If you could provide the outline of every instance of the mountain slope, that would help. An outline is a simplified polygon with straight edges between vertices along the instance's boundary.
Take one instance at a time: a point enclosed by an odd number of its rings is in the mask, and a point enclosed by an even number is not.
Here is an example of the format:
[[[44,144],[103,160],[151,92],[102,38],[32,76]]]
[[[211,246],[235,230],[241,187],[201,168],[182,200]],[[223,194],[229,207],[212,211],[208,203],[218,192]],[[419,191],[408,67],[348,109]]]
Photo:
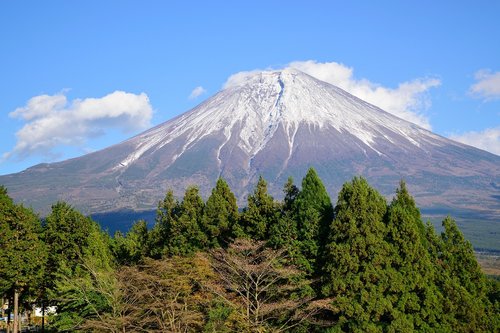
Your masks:
[[[295,70],[288,69],[251,74],[241,82],[223,90],[190,111],[119,144],[97,152],[62,162],[38,165],[19,173],[0,177],[0,184],[4,184],[14,198],[34,206],[38,211],[46,212],[50,204],[59,199],[65,200],[88,213],[128,209],[152,209],[170,186],[179,196],[189,184],[200,184],[202,194],[207,195],[219,176],[226,178],[242,204],[260,174],[268,180],[272,194],[280,196],[282,186],[289,175],[299,181],[311,165],[315,167],[334,199],[342,183],[357,175],[363,175],[377,188],[387,195],[393,192],[401,178],[406,179],[419,204],[425,208],[442,207],[451,211],[465,210],[492,215],[500,216],[500,157],[444,138],[396,117],[333,86]]]

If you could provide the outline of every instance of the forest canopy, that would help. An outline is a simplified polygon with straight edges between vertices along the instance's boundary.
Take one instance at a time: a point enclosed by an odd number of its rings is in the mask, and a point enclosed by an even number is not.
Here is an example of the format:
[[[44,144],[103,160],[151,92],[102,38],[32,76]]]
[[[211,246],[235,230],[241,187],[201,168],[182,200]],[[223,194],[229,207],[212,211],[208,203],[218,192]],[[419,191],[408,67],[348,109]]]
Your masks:
[[[4,187],[0,187],[0,292],[3,304],[8,304],[7,312],[13,314],[12,327],[19,329],[17,312],[31,313],[34,307],[56,307],[56,314],[50,316],[46,329],[54,331],[121,332],[390,332],[434,331],[453,332],[494,332],[500,329],[500,284],[482,273],[471,246],[450,216],[443,221],[443,231],[439,235],[430,222],[425,223],[405,183],[401,181],[390,203],[362,177],[356,177],[344,184],[334,206],[317,172],[311,168],[298,187],[290,177],[283,188],[284,200],[277,201],[268,193],[266,180],[261,177],[243,209],[238,208],[235,195],[221,177],[205,202],[196,186],[187,187],[183,198],[176,198],[170,189],[158,204],[155,222],[151,228],[145,221],[136,221],[128,231],[109,235],[94,221],[64,202],[55,202],[48,217],[41,219],[30,209],[14,203]]]

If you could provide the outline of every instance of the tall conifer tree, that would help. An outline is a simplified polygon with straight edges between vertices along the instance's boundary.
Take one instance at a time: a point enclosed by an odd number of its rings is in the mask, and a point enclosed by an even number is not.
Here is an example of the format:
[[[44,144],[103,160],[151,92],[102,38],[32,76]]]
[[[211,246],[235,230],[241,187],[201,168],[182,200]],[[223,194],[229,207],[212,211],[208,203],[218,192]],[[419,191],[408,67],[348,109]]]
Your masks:
[[[500,316],[495,311],[487,296],[487,282],[475,257],[471,243],[465,239],[452,218],[448,217],[442,222],[444,230],[441,234],[441,253],[439,263],[440,272],[437,278],[437,283],[445,296],[443,304],[443,311],[446,315],[443,319],[454,331],[461,332],[498,331]]]
[[[337,312],[337,329],[349,331],[379,331],[384,324],[384,318],[389,311],[392,305],[386,296],[392,284],[386,270],[390,263],[390,245],[385,241],[386,227],[383,220],[386,210],[386,203],[384,198],[374,189],[369,186],[365,179],[356,177],[351,182],[345,183],[339,194],[337,204],[335,208],[335,219],[331,226],[328,244],[326,248],[322,290],[324,295],[333,298],[332,306]]]
[[[230,242],[233,237],[233,230],[237,229],[238,217],[239,219],[238,209],[235,196],[224,179],[219,178],[206,203],[202,223],[204,231],[207,234],[208,244],[211,248],[225,246]]]
[[[177,219],[173,219],[170,228],[170,233],[167,239],[168,252],[172,255],[184,255],[208,248],[207,247],[207,238],[201,229],[201,225],[203,216],[204,204],[203,200],[199,194],[199,189],[193,185],[187,188],[180,206],[179,214]]]
[[[439,324],[435,315],[440,305],[441,295],[433,286],[435,272],[427,246],[428,242],[425,238],[425,227],[421,220],[420,212],[408,191],[405,182],[401,181],[399,187],[396,191],[396,195],[389,206],[387,214],[387,239],[391,246],[391,267],[386,268],[391,277],[391,284],[390,293],[393,299],[393,305],[390,315],[390,329],[397,331],[428,330],[438,328]]]
[[[162,257],[162,255],[169,252],[168,248],[169,240],[172,234],[172,227],[177,224],[181,209],[178,200],[175,198],[172,190],[168,190],[163,200],[159,201],[156,214],[155,224],[149,234],[149,255],[153,258],[158,259]]]
[[[242,225],[244,229],[244,233],[255,240],[267,240],[270,226],[271,225],[276,222],[278,213],[276,205],[272,196],[267,193],[267,183],[261,175],[252,195],[248,195],[248,205],[242,215]]]
[[[316,264],[320,250],[324,246],[330,225],[333,219],[333,209],[330,198],[326,189],[314,168],[310,168],[302,181],[302,188],[298,194],[294,204],[294,208],[297,220],[298,238],[303,256],[306,258],[305,267],[307,271],[312,272],[316,270]]]
[[[296,212],[294,208],[295,201],[299,192],[298,188],[294,185],[292,177],[289,177],[283,188],[284,198],[276,223],[271,224],[269,228],[269,234],[268,245],[276,249],[281,248],[287,248],[295,260],[296,261],[298,256],[302,257],[298,240],[297,229]]]

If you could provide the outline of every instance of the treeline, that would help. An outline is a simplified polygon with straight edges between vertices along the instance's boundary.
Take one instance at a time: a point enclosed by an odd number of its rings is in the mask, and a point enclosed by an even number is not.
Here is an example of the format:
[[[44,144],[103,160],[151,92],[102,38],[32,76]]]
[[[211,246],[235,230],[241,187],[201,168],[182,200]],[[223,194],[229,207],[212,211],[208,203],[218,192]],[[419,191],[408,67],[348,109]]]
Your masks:
[[[126,234],[118,232],[112,237],[101,230],[99,225],[64,202],[56,203],[47,217],[41,221],[30,209],[14,204],[4,187],[0,189],[0,291],[13,313],[36,306],[57,306],[57,314],[50,317],[50,328],[57,331],[136,332],[398,332],[425,331],[460,332],[499,332],[500,293],[499,282],[485,277],[476,260],[471,244],[465,239],[454,221],[448,217],[443,222],[444,231],[438,235],[430,223],[423,223],[419,209],[402,181],[390,204],[361,177],[344,184],[334,207],[315,169],[309,169],[299,189],[290,178],[284,187],[284,199],[280,203],[268,194],[265,180],[260,178],[244,209],[240,211],[234,195],[225,181],[220,178],[205,203],[196,187],[189,187],[179,202],[170,190],[158,205],[155,224],[150,230],[145,221],[137,221]]]

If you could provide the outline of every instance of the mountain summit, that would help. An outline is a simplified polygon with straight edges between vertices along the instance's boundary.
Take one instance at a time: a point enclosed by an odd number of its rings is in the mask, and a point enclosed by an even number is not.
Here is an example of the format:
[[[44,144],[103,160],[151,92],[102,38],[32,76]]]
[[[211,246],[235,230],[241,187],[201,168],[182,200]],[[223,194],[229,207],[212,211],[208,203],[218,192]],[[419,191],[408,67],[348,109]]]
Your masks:
[[[56,163],[38,165],[19,173],[0,177],[0,184],[6,185],[11,195],[43,212],[56,200],[62,199],[89,213],[127,209],[152,209],[168,188],[173,188],[179,196],[189,184],[199,184],[202,194],[207,195],[219,176],[224,177],[242,202],[261,174],[270,184],[270,192],[281,197],[281,188],[290,175],[299,181],[310,166],[315,167],[333,197],[343,183],[356,175],[362,175],[384,194],[392,194],[400,179],[405,179],[420,205],[426,208],[444,208],[449,211],[460,210],[496,214],[500,214],[500,157],[444,138],[384,111],[336,87],[293,69],[249,74],[191,110],[119,144],[81,157]]]

